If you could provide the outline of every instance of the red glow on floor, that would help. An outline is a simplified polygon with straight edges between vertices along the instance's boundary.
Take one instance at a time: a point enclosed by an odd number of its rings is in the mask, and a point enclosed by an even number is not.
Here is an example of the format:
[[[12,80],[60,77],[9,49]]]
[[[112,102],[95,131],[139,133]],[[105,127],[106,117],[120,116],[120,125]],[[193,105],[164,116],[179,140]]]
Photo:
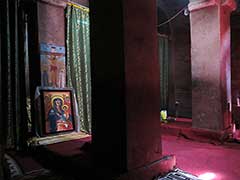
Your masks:
[[[209,178],[212,178],[212,180],[240,180],[240,155],[239,157],[240,151],[240,144],[231,142],[226,142],[223,144],[212,144],[204,142],[193,141],[185,138],[181,136],[177,136],[163,135],[162,138],[163,150],[163,154],[173,154],[176,156],[177,168],[181,169],[197,176],[203,175],[206,173],[214,173],[215,177],[214,178],[209,174]],[[207,180],[206,177],[202,180]]]
[[[217,177],[215,173],[209,172],[205,172],[207,173],[204,173],[200,175],[199,176],[200,179],[205,180],[212,180],[217,179]]]

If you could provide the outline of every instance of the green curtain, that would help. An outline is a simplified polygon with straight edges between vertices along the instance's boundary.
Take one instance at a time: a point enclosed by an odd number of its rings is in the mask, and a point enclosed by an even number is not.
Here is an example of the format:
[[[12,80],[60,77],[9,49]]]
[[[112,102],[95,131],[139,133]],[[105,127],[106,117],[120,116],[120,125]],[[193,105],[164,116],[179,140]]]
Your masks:
[[[3,112],[3,95],[2,84],[3,86],[2,79],[2,29],[3,25],[2,20],[3,15],[1,11],[0,13],[0,103],[1,101],[0,106],[0,113],[2,116]],[[4,150],[4,146],[3,148],[4,142],[4,133],[3,122],[4,121],[0,120],[0,179],[2,179],[4,180],[3,173],[3,166]],[[2,7],[2,3],[0,3],[0,9],[4,8]]]
[[[158,44],[159,50],[159,55],[160,73],[160,102],[161,106],[160,109],[163,110],[167,110],[168,108],[168,97],[169,75],[169,42],[168,37],[162,36],[158,36],[158,40],[159,46]]]
[[[90,71],[90,31],[89,12],[86,10],[74,7],[69,5],[66,10],[66,22],[67,26],[66,30],[67,64],[67,87],[73,87],[75,90],[78,106],[79,115],[80,119],[80,129],[89,133],[91,133],[91,85],[90,80],[91,82]]]
[[[26,128],[25,130],[26,120],[25,85],[24,68],[23,45],[24,41],[22,39],[23,35],[22,32],[22,14],[23,12],[20,6],[19,0],[14,1],[8,0],[3,0],[1,6],[1,18],[0,16],[1,31],[1,79],[3,86],[1,86],[1,94],[2,112],[2,117],[3,121],[2,126],[1,133],[4,133],[4,144],[6,148],[14,148],[18,149],[23,147],[24,143],[26,140]]]

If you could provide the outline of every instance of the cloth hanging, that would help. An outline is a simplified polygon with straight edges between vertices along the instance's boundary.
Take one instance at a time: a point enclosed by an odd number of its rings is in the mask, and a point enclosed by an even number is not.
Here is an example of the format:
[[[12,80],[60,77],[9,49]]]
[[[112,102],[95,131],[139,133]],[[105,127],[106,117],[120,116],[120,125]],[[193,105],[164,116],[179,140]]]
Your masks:
[[[1,87],[1,99],[4,104],[2,108],[2,117],[3,121],[2,128],[0,131],[4,132],[4,142],[5,148],[10,148],[19,149],[23,147],[26,140],[27,131],[26,126],[26,106],[25,83],[25,71],[23,51],[23,46],[24,42],[22,38],[23,36],[22,16],[23,11],[19,4],[19,0],[14,1],[6,0],[2,2],[1,20],[1,54],[2,58],[1,65],[2,68],[1,73],[1,79],[3,83]]]
[[[164,36],[160,36],[158,37],[159,47],[159,55],[160,73],[160,103],[161,105],[160,109],[165,110],[167,110],[168,106],[168,98],[169,92],[168,94],[169,79],[169,75],[168,77],[169,71],[169,51],[168,42],[168,38]]]
[[[67,86],[75,89],[78,106],[79,113],[81,125],[81,130],[86,132],[91,133],[91,88],[90,65],[90,31],[89,16],[89,12],[83,9],[70,5],[68,5],[66,9],[66,22],[67,26],[66,31],[66,38],[67,60],[66,64],[67,68]]]

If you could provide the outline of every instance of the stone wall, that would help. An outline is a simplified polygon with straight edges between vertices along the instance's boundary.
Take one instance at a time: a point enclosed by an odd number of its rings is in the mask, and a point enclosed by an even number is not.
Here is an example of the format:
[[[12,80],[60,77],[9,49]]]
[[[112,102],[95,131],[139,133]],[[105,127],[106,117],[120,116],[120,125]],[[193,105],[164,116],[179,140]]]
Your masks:
[[[238,21],[240,17],[240,13],[239,13],[231,16],[231,60],[231,72],[232,97],[232,113],[233,121],[235,121],[240,122],[240,108],[237,104],[237,98],[240,98],[240,70],[239,72],[240,66],[240,53],[239,55],[240,49],[240,26],[238,22]],[[236,127],[239,128],[239,127],[240,126]]]
[[[65,21],[64,6],[57,5],[53,3],[49,3],[52,1],[43,0],[38,2],[38,12],[39,32],[39,40],[40,42],[51,43],[56,44],[60,46],[65,46]],[[74,0],[74,2],[88,7],[88,0]],[[68,2],[67,1],[67,0],[58,0],[62,2]],[[64,3],[60,4],[64,5]]]
[[[49,51],[46,56],[46,51],[42,52],[42,47],[46,48],[51,49],[52,47],[61,51],[65,52],[64,47],[65,49],[65,38],[66,40],[65,33],[66,28],[65,21],[65,9],[67,0],[52,0],[54,1],[46,0],[38,0],[38,18],[39,40],[40,46],[41,62],[42,86],[65,87],[66,85],[66,80],[65,57],[65,53],[55,54],[54,56],[57,61],[55,62],[56,72],[54,72],[56,77],[52,78],[54,76],[51,71],[49,66],[52,63],[49,57]],[[75,0],[76,3],[88,7],[88,0]]]

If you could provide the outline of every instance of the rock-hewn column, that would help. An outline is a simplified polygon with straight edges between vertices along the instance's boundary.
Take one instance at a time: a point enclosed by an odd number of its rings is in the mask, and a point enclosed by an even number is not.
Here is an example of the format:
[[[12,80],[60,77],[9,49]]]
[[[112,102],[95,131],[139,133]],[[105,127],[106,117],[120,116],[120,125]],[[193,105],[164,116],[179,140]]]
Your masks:
[[[160,86],[159,73],[159,65],[157,55],[157,22],[156,1],[136,0],[130,1],[124,0],[118,1],[90,1],[91,23],[91,30],[92,94],[93,139],[94,159],[96,167],[100,174],[104,174],[111,177],[110,173],[118,174],[122,173],[125,175],[120,179],[150,179],[161,172],[162,157],[161,134],[159,111]]]
[[[231,116],[231,86],[230,82],[231,78],[230,61],[230,12],[235,9],[236,5],[234,0],[227,0],[223,1],[217,0],[211,0],[207,1],[191,1],[189,5],[191,28],[191,49],[192,71],[192,111],[193,127],[220,131],[230,126]]]

